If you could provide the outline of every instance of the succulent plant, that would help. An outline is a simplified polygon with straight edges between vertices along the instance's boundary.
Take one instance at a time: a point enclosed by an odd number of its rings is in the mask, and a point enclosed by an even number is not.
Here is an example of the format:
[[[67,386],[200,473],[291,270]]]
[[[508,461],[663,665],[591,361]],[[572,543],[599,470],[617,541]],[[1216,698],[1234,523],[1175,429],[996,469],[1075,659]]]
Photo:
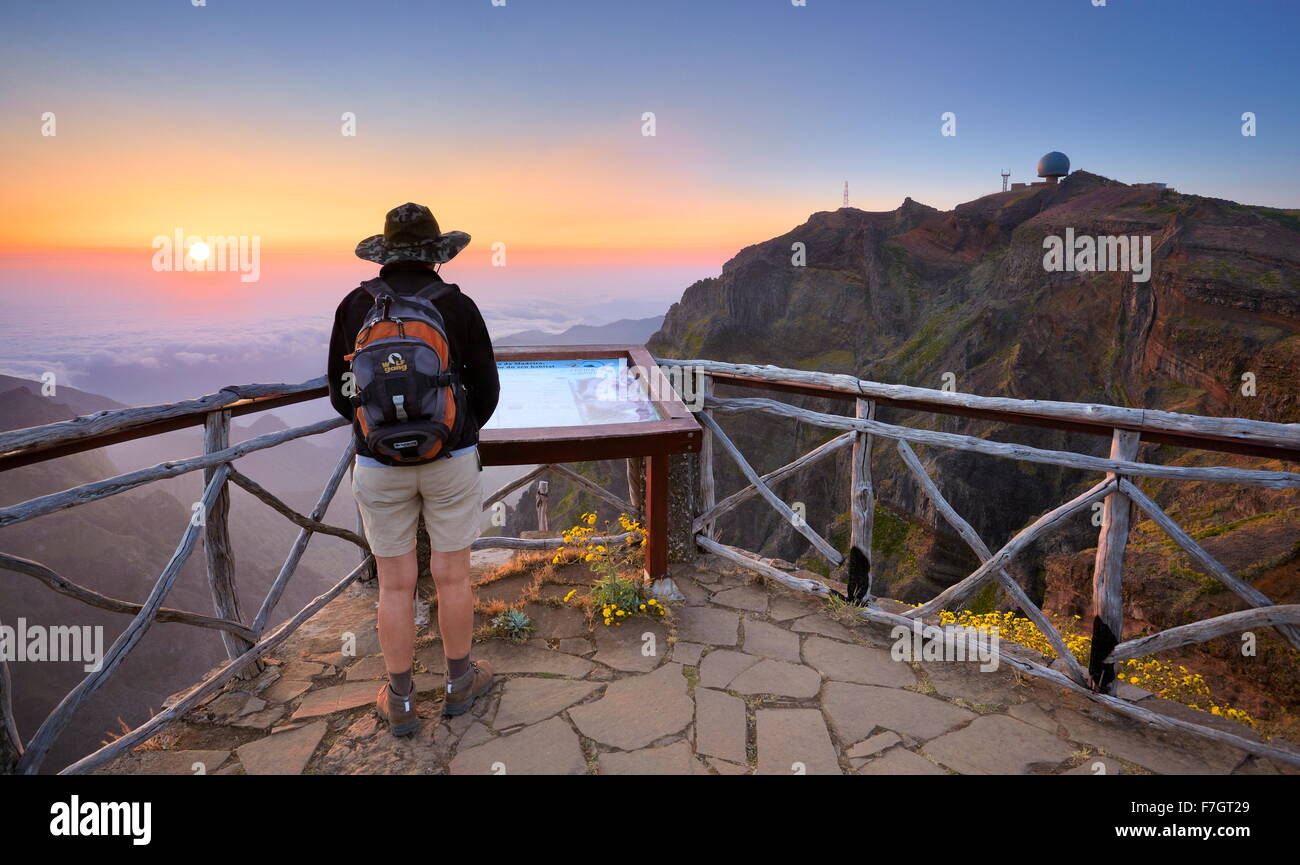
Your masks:
[[[520,609],[508,609],[495,617],[491,622],[491,626],[497,631],[512,640],[519,641],[525,640],[534,627],[529,616]]]

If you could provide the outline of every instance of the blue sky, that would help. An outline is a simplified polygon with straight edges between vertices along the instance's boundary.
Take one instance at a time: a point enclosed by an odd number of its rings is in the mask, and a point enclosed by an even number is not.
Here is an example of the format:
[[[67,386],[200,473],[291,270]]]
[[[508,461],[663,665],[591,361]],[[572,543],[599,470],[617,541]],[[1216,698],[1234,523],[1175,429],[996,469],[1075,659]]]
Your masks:
[[[1003,167],[1024,181],[1044,150],[1063,149],[1076,166],[1127,181],[1164,180],[1184,191],[1281,206],[1300,205],[1294,161],[1299,124],[1296,95],[1299,3],[1117,0],[1095,8],[1090,0],[907,2],[741,0],[509,0],[504,8],[483,0],[445,0],[429,3],[218,0],[196,9],[186,0],[142,0],[126,3],[45,1],[6,10],[2,99],[12,108],[81,104],[96,111],[143,111],[179,128],[192,118],[219,118],[234,130],[334,122],[337,104],[355,104],[383,112],[384,130],[393,136],[434,137],[468,131],[484,140],[517,140],[522,153],[561,149],[649,109],[657,113],[660,137],[672,138],[685,198],[731,196],[734,201],[781,199],[833,208],[845,179],[860,206],[892,206],[905,195],[945,208],[997,187]],[[1260,134],[1248,139],[1239,133],[1243,111],[1256,112]],[[958,136],[940,137],[940,114],[956,112]]]
[[[964,0],[807,0],[560,0],[439,0],[435,2],[264,0],[81,2],[48,0],[6,6],[0,33],[0,153],[7,206],[0,211],[7,372],[25,375],[49,365],[30,323],[51,314],[122,362],[144,356],[131,370],[87,356],[64,380],[129,401],[176,399],[245,378],[318,375],[333,304],[370,270],[351,254],[356,241],[379,230],[385,210],[408,199],[430,204],[445,227],[466,230],[475,240],[446,271],[479,301],[494,334],[662,314],[694,280],[714,275],[741,247],[789,232],[815,211],[837,209],[845,180],[855,207],[891,210],[907,196],[944,209],[999,189],[1003,168],[1025,182],[1042,152],[1059,148],[1080,168],[1128,182],[1164,181],[1184,192],[1283,207],[1300,207],[1297,31],[1300,3],[1137,0]],[[265,263],[263,282],[152,271],[150,239],[180,227],[193,234],[260,236]],[[139,324],[138,308],[181,344],[117,353],[113,341]],[[301,345],[281,338],[285,315],[307,319],[314,334]],[[488,252],[497,241],[510,248],[510,268],[492,267]],[[213,319],[232,328],[221,346],[204,342]],[[40,135],[40,116],[50,110],[58,116],[58,137]],[[359,135],[340,135],[342,111],[357,112]],[[1258,136],[1241,136],[1241,114],[1257,113]],[[197,366],[167,362],[180,351],[213,359]],[[941,114],[957,115],[957,136],[941,136]],[[640,135],[645,111],[657,115],[657,137]]]

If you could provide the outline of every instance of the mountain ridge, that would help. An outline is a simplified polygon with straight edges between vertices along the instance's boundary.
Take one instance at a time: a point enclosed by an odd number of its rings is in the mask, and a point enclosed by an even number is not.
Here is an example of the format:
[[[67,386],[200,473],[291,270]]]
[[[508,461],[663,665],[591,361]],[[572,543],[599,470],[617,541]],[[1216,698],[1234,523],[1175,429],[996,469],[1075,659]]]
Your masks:
[[[1300,221],[1294,212],[1139,186],[1080,171],[1055,184],[994,192],[944,211],[907,199],[892,211],[821,210],[785,234],[743,248],[715,276],[689,285],[648,344],[655,356],[763,364],[852,375],[879,382],[941,388],[950,374],[961,392],[992,396],[1099,403],[1290,423],[1300,420]],[[1249,573],[1278,604],[1300,601],[1300,542],[1300,511],[1292,491],[1232,490],[1220,485],[1143,481],[1149,494],[1238,573]],[[873,460],[878,500],[874,552],[876,591],[909,602],[926,600],[976,568],[978,561],[943,521],[889,448],[879,447]],[[948,501],[994,550],[1030,521],[1098,479],[1087,473],[922,447],[918,453]],[[1240,608],[1236,598],[1208,587],[1184,555],[1141,536],[1126,566],[1126,635]],[[1011,570],[1033,599],[1063,616],[1087,615],[1096,529],[1084,514],[1018,557]],[[1051,272],[1044,269],[1044,239],[1068,229],[1081,236],[1150,235],[1153,263],[1149,282],[1125,272]],[[1245,665],[1232,645],[1207,644],[1199,658],[1218,665],[1241,703],[1276,716],[1300,698],[1300,681],[1284,647],[1268,655],[1280,663]],[[880,408],[877,418],[889,422],[1105,457],[1109,437]],[[806,504],[808,522],[843,551],[848,540],[847,455],[840,455],[783,481],[779,496]],[[759,474],[787,464],[833,434],[752,413],[721,418],[729,435]],[[722,522],[723,540],[834,576],[780,516],[754,498]],[[1145,444],[1141,460],[1290,469],[1272,461]],[[828,413],[852,413],[851,403],[780,395],[783,400]],[[734,464],[718,461],[718,497],[745,485]],[[754,391],[718,386],[718,396],[755,396]],[[1257,390],[1242,390],[1246,372]],[[799,243],[807,260],[796,265]]]

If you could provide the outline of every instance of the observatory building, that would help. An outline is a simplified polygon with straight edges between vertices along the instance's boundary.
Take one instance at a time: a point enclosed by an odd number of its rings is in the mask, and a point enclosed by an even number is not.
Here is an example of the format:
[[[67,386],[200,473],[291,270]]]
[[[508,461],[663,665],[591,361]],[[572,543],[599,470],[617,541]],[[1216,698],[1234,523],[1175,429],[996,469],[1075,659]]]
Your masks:
[[[1037,164],[1037,175],[1045,179],[1046,185],[1055,185],[1061,177],[1068,175],[1070,171],[1070,162],[1066,155],[1058,151],[1052,151],[1041,157]]]
[[[1070,172],[1070,160],[1065,154],[1058,151],[1051,151],[1040,158],[1037,164],[1037,175],[1045,179],[1035,183],[1011,183],[1011,189],[1021,189],[1034,186],[1056,185],[1061,177],[1067,176]]]

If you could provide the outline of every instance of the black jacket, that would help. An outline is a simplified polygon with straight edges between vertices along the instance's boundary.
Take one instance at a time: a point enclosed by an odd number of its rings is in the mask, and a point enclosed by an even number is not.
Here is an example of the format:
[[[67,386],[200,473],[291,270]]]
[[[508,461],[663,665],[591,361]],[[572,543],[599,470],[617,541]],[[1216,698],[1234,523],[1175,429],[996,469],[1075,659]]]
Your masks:
[[[492,416],[499,399],[499,380],[491,341],[484,321],[475,303],[455,285],[450,285],[451,292],[433,302],[443,318],[452,357],[459,362],[461,378],[466,387],[473,423],[467,424],[458,442],[448,442],[447,451],[477,443],[479,430]],[[378,459],[367,447],[355,419],[355,410],[341,391],[344,375],[350,371],[350,363],[343,358],[354,351],[356,338],[373,303],[373,298],[359,286],[345,297],[336,310],[328,356],[327,377],[331,404],[341,416],[353,421],[354,437],[358,454]],[[442,282],[441,278],[426,266],[416,262],[398,262],[383,266],[379,275],[399,294],[410,294],[433,282]]]

